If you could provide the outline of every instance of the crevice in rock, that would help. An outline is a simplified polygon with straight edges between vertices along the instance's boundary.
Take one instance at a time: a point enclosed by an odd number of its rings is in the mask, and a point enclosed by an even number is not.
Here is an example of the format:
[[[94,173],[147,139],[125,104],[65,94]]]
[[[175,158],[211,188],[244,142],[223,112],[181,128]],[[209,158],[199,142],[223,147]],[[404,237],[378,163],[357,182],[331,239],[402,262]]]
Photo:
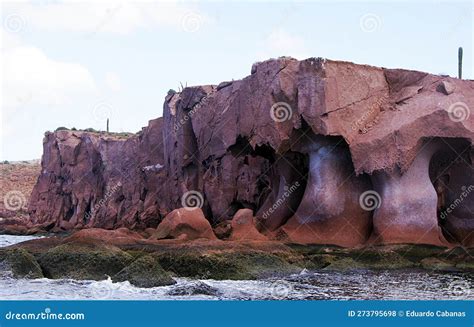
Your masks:
[[[250,154],[254,151],[253,150],[247,138],[239,134],[235,142],[235,143],[227,148],[227,151],[231,153],[234,157],[243,156]]]
[[[473,168],[470,156],[470,143],[467,139],[459,138],[443,138],[437,140],[441,145],[439,150],[433,155],[430,161],[429,170],[430,179],[437,194],[437,213],[438,223],[445,238],[452,243],[461,243],[464,241],[459,230],[463,228],[465,224],[459,222],[470,224],[464,221],[472,220],[472,212],[470,208],[474,209],[474,193],[471,187],[474,183],[472,176]],[[457,224],[463,226],[454,226]]]

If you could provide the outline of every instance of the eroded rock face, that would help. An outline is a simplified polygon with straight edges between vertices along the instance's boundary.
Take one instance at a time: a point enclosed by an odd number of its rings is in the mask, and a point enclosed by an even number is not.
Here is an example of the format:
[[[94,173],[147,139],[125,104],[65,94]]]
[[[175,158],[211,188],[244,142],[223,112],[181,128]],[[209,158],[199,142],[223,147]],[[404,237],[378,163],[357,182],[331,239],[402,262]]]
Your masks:
[[[446,243],[438,223],[437,210],[438,197],[429,175],[429,164],[433,154],[442,147],[439,141],[425,143],[408,170],[403,174],[397,170],[389,172],[385,171],[377,172],[373,175],[374,188],[380,195],[380,207],[374,212],[373,223],[374,228],[373,235],[376,242],[385,243],[420,243],[441,245]]]
[[[298,243],[309,243],[334,244],[344,246],[355,246],[364,244],[368,239],[371,229],[371,213],[359,205],[359,196],[371,188],[371,183],[367,176],[355,176],[348,149],[344,147],[343,140],[315,137],[302,149],[310,154],[309,173],[306,190],[296,213],[282,229],[290,241]]]
[[[255,218],[251,209],[240,209],[234,216],[231,223],[232,231],[229,239],[235,241],[250,240],[255,241],[264,241],[268,239],[259,232],[255,226]]]
[[[165,217],[155,232],[151,237],[153,239],[179,239],[184,240],[205,239],[214,240],[216,237],[209,222],[204,216],[202,210],[199,208],[182,208],[174,210]]]
[[[251,209],[257,218],[260,233],[301,243],[327,243],[355,247],[373,241],[385,243],[473,244],[472,230],[474,194],[470,194],[442,220],[440,214],[459,197],[463,185],[467,189],[473,182],[472,144],[474,137],[474,82],[398,69],[387,69],[317,58],[300,61],[290,58],[281,58],[255,64],[250,75],[241,80],[222,83],[218,85],[190,87],[166,97],[162,119],[153,120],[142,132],[127,139],[83,132],[61,131],[45,136],[42,171],[32,195],[29,208],[33,223],[50,228],[65,229],[89,227],[115,228],[120,227],[138,228],[156,227],[167,213],[183,206],[183,196],[192,192],[197,206],[201,207],[207,220],[214,226],[233,217],[239,209]],[[378,192],[381,205],[366,211],[360,204],[360,196],[368,191]],[[464,155],[444,160],[439,154],[455,144]],[[424,149],[429,140],[438,140],[439,146]],[[443,171],[447,171],[451,179],[443,181]]]
[[[164,209],[160,195],[163,178],[162,118],[150,121],[148,128],[129,138],[120,138],[113,135],[74,131],[58,131],[54,133],[46,133],[43,146],[42,170],[31,196],[29,210],[32,223],[41,225],[48,229],[66,229],[89,227],[112,228],[124,227],[133,228],[156,227],[161,219],[168,211]]]

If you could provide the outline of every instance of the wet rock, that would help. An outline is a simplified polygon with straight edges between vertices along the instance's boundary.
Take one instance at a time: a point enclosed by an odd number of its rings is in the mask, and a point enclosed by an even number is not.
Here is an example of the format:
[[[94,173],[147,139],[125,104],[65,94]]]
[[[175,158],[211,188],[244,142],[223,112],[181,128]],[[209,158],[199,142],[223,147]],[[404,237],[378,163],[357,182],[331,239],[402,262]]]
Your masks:
[[[182,296],[203,295],[212,296],[216,297],[221,295],[219,290],[203,282],[197,281],[199,282],[194,282],[189,284],[177,286],[167,292],[167,295],[176,296]]]
[[[56,279],[63,278],[67,278],[83,280],[87,279],[96,280],[100,280],[107,279],[107,276],[113,276],[130,264],[133,260],[132,256],[116,247],[107,245],[93,244],[89,245],[69,243],[57,246],[50,249],[39,257],[38,261],[46,277]]]
[[[138,258],[111,278],[115,282],[129,281],[134,286],[147,288],[167,285],[171,285],[176,283],[166,271],[162,268],[154,257],[149,255]]]
[[[203,252],[183,249],[179,252],[157,253],[157,258],[161,265],[165,270],[170,271],[181,277],[190,277],[204,279],[212,278],[213,279],[223,280],[227,279],[236,280],[242,279],[244,280],[286,275],[299,272],[302,268],[290,263],[283,258],[274,254],[256,251],[215,251]]]
[[[442,260],[437,258],[429,257],[430,258],[425,258],[420,261],[421,265],[424,269],[429,270],[434,270],[438,271],[442,270],[445,271],[449,271],[455,269],[455,265],[453,265],[453,263]]]
[[[10,249],[0,249],[0,271],[6,272],[10,272],[14,278],[43,278],[43,274],[40,266],[33,255],[24,249],[18,248],[14,248]]]
[[[245,241],[198,240],[183,242],[171,240],[154,241],[144,240],[138,243],[111,245],[106,245],[99,241],[87,244],[80,242],[58,243],[58,237],[46,237],[17,244],[7,249],[0,249],[0,259],[5,250],[17,249],[31,253],[37,258],[45,277],[52,278],[68,278],[101,280],[111,276],[114,281],[128,280],[133,284],[142,287],[153,287],[162,283],[171,283],[170,276],[224,280],[242,280],[281,277],[300,273],[304,268],[310,271],[316,269],[343,270],[360,269],[398,269],[424,267],[429,270],[429,261],[424,258],[434,258],[460,271],[471,272],[474,268],[474,250],[461,247],[448,249],[440,246],[418,245],[384,245],[355,248],[346,248],[334,246],[293,244],[289,246],[279,242]],[[32,269],[24,269],[26,274]]]

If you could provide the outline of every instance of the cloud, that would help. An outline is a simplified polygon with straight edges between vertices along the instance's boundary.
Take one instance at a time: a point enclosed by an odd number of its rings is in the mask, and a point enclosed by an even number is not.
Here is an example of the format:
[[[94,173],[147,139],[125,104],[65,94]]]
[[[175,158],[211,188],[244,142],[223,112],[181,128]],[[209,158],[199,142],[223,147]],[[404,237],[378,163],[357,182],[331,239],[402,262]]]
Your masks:
[[[118,74],[113,72],[107,72],[105,75],[105,85],[112,91],[120,91],[122,87],[121,80]]]
[[[102,1],[86,2],[69,0],[60,2],[46,2],[42,4],[23,3],[6,6],[6,12],[21,17],[31,28],[44,30],[65,31],[89,33],[103,33],[128,34],[136,30],[152,27],[167,27],[185,31],[188,18],[191,14],[195,17],[193,23],[201,26],[212,21],[209,17],[190,4],[171,2],[134,1]]]
[[[301,37],[297,35],[292,34],[282,29],[276,29],[271,32],[263,41],[263,48],[259,51],[257,55],[260,60],[265,60],[271,57],[289,56],[294,57],[298,59],[304,59],[310,57],[309,52],[306,47],[305,40]]]
[[[26,104],[41,105],[50,105],[71,103],[73,96],[88,93],[94,93],[96,90],[96,84],[90,72],[83,66],[77,63],[65,62],[55,60],[50,58],[39,48],[33,46],[22,44],[19,39],[2,30],[1,33],[3,38],[2,49],[2,62],[3,74],[2,78],[3,96],[3,107],[10,110]]]

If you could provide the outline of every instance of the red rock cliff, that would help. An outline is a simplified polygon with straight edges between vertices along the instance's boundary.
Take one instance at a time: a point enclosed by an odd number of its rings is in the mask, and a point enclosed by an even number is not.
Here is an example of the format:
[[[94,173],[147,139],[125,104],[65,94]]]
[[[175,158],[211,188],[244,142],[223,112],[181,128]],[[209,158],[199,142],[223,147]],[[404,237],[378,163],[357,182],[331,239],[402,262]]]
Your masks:
[[[216,86],[189,87],[165,98],[163,118],[154,120],[138,134],[126,139],[86,132],[62,131],[45,134],[41,173],[32,195],[29,208],[32,222],[50,228],[70,229],[75,227],[134,228],[156,227],[166,214],[177,207],[201,206],[206,217],[214,226],[229,219],[241,208],[251,208],[257,217],[259,230],[271,237],[299,243],[325,243],[356,247],[369,242],[446,244],[451,242],[474,246],[474,183],[473,165],[474,113],[474,82],[413,71],[381,68],[313,58],[301,62],[288,57],[255,64],[249,76],[241,80],[222,83]]]

